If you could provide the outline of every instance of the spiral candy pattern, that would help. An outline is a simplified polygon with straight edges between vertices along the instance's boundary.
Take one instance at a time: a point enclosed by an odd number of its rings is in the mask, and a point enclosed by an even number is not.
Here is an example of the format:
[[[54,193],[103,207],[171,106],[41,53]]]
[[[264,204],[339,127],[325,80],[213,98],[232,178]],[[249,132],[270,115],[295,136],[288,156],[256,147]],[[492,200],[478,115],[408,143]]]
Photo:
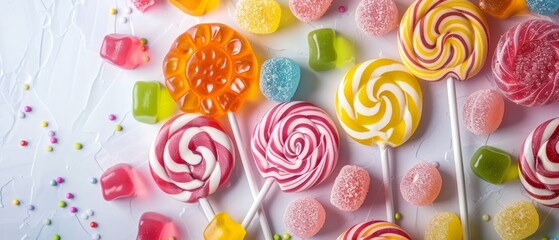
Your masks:
[[[165,123],[160,130],[151,148],[149,156],[149,163],[151,175],[161,190],[178,200],[192,203],[214,192],[227,181],[234,166],[234,158],[235,154],[233,145],[230,139],[218,122],[210,118],[197,114],[183,114],[172,118]]]
[[[298,192],[306,190],[322,182],[332,173],[338,160],[339,146],[339,137],[336,127],[326,112],[308,102],[288,102],[277,105],[268,111],[257,125],[253,133],[251,145],[257,168],[264,178],[276,180],[283,192]]]
[[[377,59],[358,64],[349,70],[338,88],[336,99],[336,111],[341,124],[350,137],[360,143],[367,145],[376,144],[396,147],[402,144],[410,138],[418,126],[422,111],[422,92],[417,80],[402,64],[390,59]]]
[[[411,236],[407,233],[401,228],[397,225],[392,223],[378,220],[374,220],[361,223],[353,226],[340,235],[336,240],[350,240],[373,239],[379,239],[402,240],[412,240]]]
[[[535,130],[532,131],[525,141],[521,150],[519,158],[519,163],[520,179],[522,184],[528,193],[537,201],[544,205],[551,207],[559,208],[559,118],[555,118],[547,121],[538,126]]]
[[[467,80],[479,72],[482,68],[486,59],[489,34],[487,24],[483,15],[479,9],[467,0],[417,0],[408,9],[401,21],[398,37],[400,55],[405,66],[416,76],[429,81],[436,81],[450,77],[459,80]]]

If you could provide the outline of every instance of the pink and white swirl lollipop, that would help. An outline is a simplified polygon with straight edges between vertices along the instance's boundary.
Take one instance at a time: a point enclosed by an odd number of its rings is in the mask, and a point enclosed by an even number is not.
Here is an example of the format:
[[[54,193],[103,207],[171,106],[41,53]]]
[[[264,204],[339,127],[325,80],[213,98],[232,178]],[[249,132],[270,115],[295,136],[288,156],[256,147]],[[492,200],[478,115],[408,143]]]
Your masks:
[[[559,208],[559,118],[555,118],[544,122],[531,132],[525,141],[521,150],[519,158],[519,163],[520,179],[522,184],[526,190],[534,199],[542,204],[550,207]]]
[[[151,175],[161,190],[178,200],[191,203],[200,201],[207,217],[213,218],[211,208],[207,204],[205,197],[213,193],[227,181],[234,166],[234,148],[231,140],[220,124],[215,120],[199,114],[182,114],[168,120],[161,128],[150,150],[149,163]]]
[[[275,106],[267,112],[255,128],[251,143],[253,154],[258,170],[266,180],[257,198],[243,222],[243,226],[247,226],[251,221],[256,210],[274,182],[277,182],[284,192],[298,192],[306,190],[324,181],[333,171],[337,163],[339,150],[339,138],[337,130],[333,122],[326,112],[308,102],[287,102]]]
[[[374,220],[361,223],[353,226],[341,234],[336,240],[347,240],[370,239],[379,239],[402,240],[412,240],[411,236],[396,224],[384,221],[378,220]]]

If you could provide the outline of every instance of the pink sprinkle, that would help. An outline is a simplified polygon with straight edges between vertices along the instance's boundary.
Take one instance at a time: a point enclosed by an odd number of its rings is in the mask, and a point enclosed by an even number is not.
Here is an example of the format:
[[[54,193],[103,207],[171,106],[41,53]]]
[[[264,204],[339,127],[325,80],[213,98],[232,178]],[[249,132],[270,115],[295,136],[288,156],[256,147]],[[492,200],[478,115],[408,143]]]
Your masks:
[[[421,162],[416,165],[406,173],[400,185],[400,191],[404,199],[410,203],[419,206],[423,206],[431,204],[439,195],[442,185],[442,178],[438,170],[431,164]]]
[[[71,193],[67,193],[66,196],[67,199],[73,199],[74,197],[75,196]]]
[[[347,9],[346,8],[345,6],[339,6],[338,11],[341,13],[345,13]]]
[[[31,112],[32,110],[33,109],[29,106],[25,106],[23,109],[24,112]]]
[[[55,132],[51,130],[51,131],[48,132],[48,136],[52,137],[55,136]]]
[[[50,140],[51,143],[57,143],[57,138],[55,137],[51,137]]]
[[[70,210],[71,213],[75,213],[79,210],[75,207],[71,207]]]
[[[355,211],[362,205],[367,195],[369,189],[370,179],[368,172],[364,168],[348,165],[342,168],[334,183],[331,194],[330,201],[334,206],[343,211]]]
[[[289,232],[293,235],[302,238],[310,238],[320,231],[324,224],[326,215],[325,210],[321,203],[316,200],[312,198],[302,198],[292,202],[288,205],[284,215],[284,223]]]
[[[486,90],[482,90],[475,92],[468,97],[464,105],[463,114],[464,124],[468,130],[477,135],[484,135],[492,133],[500,126],[504,113],[504,101],[502,95],[494,90],[488,89]]]
[[[58,184],[59,182],[59,184],[64,182],[64,179],[62,177],[58,177],[55,179]]]
[[[108,117],[108,118],[110,121],[114,121],[116,118],[117,117],[113,114],[110,114]]]
[[[393,30],[397,26],[398,22],[398,10],[396,5],[393,0],[362,0],[357,7],[356,11],[355,20],[359,28],[364,32],[371,36],[379,36],[384,35]]]

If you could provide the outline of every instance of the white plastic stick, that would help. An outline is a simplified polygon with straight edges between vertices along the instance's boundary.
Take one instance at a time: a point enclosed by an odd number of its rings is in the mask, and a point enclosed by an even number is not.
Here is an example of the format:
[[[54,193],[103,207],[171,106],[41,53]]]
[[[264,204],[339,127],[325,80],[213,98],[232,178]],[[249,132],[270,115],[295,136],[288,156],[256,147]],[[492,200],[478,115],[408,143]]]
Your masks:
[[[213,219],[215,215],[214,211],[206,198],[200,198],[199,200],[199,204],[200,204],[205,215],[208,221],[208,222],[212,220]]]
[[[273,180],[269,179],[266,179],[266,180],[256,199],[254,199],[254,201],[252,205],[244,219],[242,223],[242,226],[246,229],[248,226],[252,221],[263,200],[273,185]]]
[[[257,198],[259,189],[254,179],[254,176],[250,167],[248,157],[246,152],[244,146],[235,114],[229,111],[228,117],[233,133],[239,153],[244,171],[248,181],[249,186],[253,199],[253,200]],[[258,216],[263,233],[266,240],[273,240],[272,234],[263,206],[261,205]]]
[[[462,239],[470,239],[469,227],[468,214],[467,199],[465,183],[461,145],[460,134],[458,122],[458,117],[456,97],[456,93],[454,79],[450,76],[447,80],[447,87],[449,107],[449,112],[451,125],[452,135],[452,142],[454,155],[456,176],[457,182],[458,193],[460,208],[460,215],[464,234]]]
[[[390,167],[388,159],[388,153],[387,146],[385,145],[379,145],[379,147],[381,155],[381,162],[383,174],[383,182],[385,194],[385,201],[386,207],[387,221],[390,222],[394,223],[394,211],[393,198],[392,187],[390,179]]]

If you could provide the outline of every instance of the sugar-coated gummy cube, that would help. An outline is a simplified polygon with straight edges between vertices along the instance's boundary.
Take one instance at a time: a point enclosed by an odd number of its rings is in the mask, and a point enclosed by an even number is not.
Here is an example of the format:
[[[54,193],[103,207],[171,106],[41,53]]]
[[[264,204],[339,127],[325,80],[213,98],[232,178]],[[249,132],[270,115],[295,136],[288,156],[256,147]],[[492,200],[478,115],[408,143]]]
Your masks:
[[[295,200],[288,204],[284,216],[284,223],[288,231],[293,235],[302,238],[310,238],[318,233],[325,223],[326,213],[324,208],[320,202],[313,198],[304,198]]]
[[[131,0],[131,1],[136,8],[137,9],[141,12],[143,13],[146,9],[154,5],[155,4],[155,0]]]
[[[219,0],[170,0],[170,1],[175,7],[188,14],[194,16],[201,16],[205,14],[207,12],[215,8],[219,4]]]
[[[543,15],[551,15],[557,12],[559,8],[559,0],[526,0],[526,3],[531,11],[538,14]]]
[[[231,219],[229,215],[223,212],[219,212],[221,213],[216,214],[212,220],[208,224],[204,231],[204,240],[236,240],[243,239],[246,233],[245,229],[238,223]]]
[[[536,232],[539,226],[539,216],[537,211],[533,204],[528,201],[518,201],[510,204],[497,213],[494,218],[494,228],[501,238],[505,240],[519,240],[527,238]]]
[[[488,146],[482,146],[476,151],[472,157],[470,162],[470,166],[472,170],[477,176],[490,183],[495,184],[501,184],[507,171],[511,164],[511,158],[507,153],[500,149]]]
[[[478,135],[489,134],[497,130],[503,118],[504,112],[504,101],[502,95],[493,89],[486,89],[484,90],[480,90],[473,93],[468,97],[464,105],[463,112],[463,116],[464,124],[469,131]]]
[[[343,211],[355,211],[362,205],[366,198],[369,189],[370,181],[370,176],[366,170],[358,166],[346,165],[341,170],[334,183],[331,194],[330,199],[331,204]]]
[[[139,221],[138,228],[137,240],[168,240],[170,236],[174,236],[174,232],[173,222],[163,215],[158,213],[152,212],[145,212],[141,216]]]
[[[450,212],[444,212],[436,215],[431,219],[427,227],[425,234],[424,240],[453,240],[462,239],[463,232],[460,220],[454,213]]]
[[[120,67],[124,69],[133,69],[143,63],[144,57],[149,56],[145,50],[142,50],[142,45],[139,39],[133,36],[122,34],[110,34],[105,36],[100,50],[100,56],[107,61],[112,64],[116,66]]]
[[[397,7],[393,0],[362,0],[357,7],[355,16],[355,20],[358,27],[360,29],[367,34],[371,36],[381,36],[386,34],[396,28],[398,24],[399,15]]]
[[[437,168],[431,164],[423,162],[421,162],[410,169],[405,175],[400,185],[400,190],[404,199],[408,202],[418,206],[423,206],[431,204],[438,196],[442,187],[442,178]]]
[[[278,29],[281,17],[281,7],[275,0],[239,0],[236,9],[236,20],[240,27],[247,31],[258,34],[266,34],[275,32]]]
[[[274,58],[265,61],[262,66],[260,77],[260,88],[264,96],[273,101],[280,102],[286,102],[290,100],[296,92],[300,79],[300,66],[293,60],[286,58]]]
[[[289,0],[289,6],[294,16],[301,21],[306,22],[310,22],[318,19],[324,15],[330,6],[333,0]]]
[[[155,81],[139,81],[135,83],[133,91],[133,117],[140,122],[152,124],[157,122],[161,119],[168,117],[174,112],[174,104],[166,88],[162,88],[159,82]]]
[[[101,188],[104,199],[107,201],[115,200],[116,199],[130,197],[135,195],[135,188],[133,178],[132,168],[127,164],[122,163],[111,167],[104,172],[100,178]]]
[[[339,65],[345,64],[354,60],[353,47],[351,43],[341,36],[337,36],[335,31],[330,28],[325,28],[319,29],[310,32],[308,36],[309,54],[309,66],[316,71],[323,71],[332,69]]]

